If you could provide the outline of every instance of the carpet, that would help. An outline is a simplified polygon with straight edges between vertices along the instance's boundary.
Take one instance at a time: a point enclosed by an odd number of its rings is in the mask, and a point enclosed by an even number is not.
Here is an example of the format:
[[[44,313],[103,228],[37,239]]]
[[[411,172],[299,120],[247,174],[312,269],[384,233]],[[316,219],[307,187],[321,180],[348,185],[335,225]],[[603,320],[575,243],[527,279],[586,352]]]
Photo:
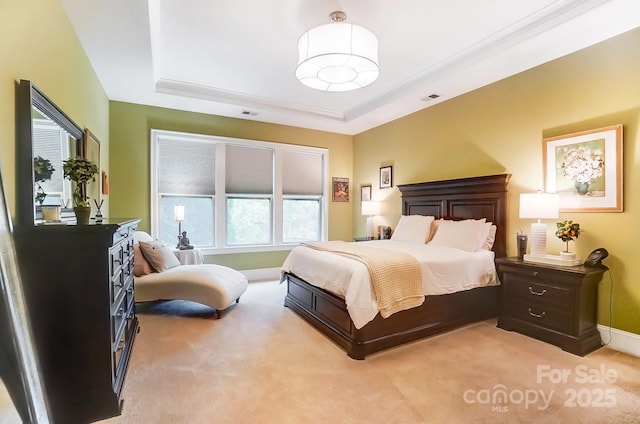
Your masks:
[[[229,308],[220,320],[214,319],[214,310],[202,305],[184,301],[152,302],[138,307],[141,330],[136,340],[123,394],[123,415],[100,422],[107,424],[218,423],[494,423],[640,423],[640,359],[604,347],[582,358],[526,336],[496,328],[494,320],[483,321],[451,332],[371,355],[364,361],[351,360],[343,351],[283,305],[286,287],[276,282],[251,283],[239,303]]]

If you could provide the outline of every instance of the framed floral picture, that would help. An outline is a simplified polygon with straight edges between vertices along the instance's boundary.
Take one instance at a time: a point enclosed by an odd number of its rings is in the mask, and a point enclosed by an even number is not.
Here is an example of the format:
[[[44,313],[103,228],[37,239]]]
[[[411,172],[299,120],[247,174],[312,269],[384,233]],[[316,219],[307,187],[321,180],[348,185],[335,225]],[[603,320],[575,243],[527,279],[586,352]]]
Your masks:
[[[619,212],[623,211],[622,196],[622,134],[623,126],[620,124],[602,128],[543,139],[543,163],[545,175],[545,191],[558,193],[560,197],[560,211],[565,212]]]

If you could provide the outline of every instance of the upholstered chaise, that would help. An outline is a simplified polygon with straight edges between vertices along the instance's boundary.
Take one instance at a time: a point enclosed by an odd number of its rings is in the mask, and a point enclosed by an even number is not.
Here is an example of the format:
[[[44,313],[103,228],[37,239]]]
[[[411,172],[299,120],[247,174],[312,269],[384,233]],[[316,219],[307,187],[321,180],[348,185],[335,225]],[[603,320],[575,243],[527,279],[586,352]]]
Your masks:
[[[171,264],[165,267],[169,269],[151,267],[138,262],[146,262],[139,242],[152,244],[153,240],[149,234],[139,231],[134,233],[136,269],[135,276],[135,302],[178,299],[196,302],[215,308],[217,317],[221,318],[221,312],[234,303],[238,302],[241,295],[246,291],[248,284],[247,278],[239,272],[228,267],[213,264],[187,265]],[[140,271],[141,268],[148,268],[144,271]]]

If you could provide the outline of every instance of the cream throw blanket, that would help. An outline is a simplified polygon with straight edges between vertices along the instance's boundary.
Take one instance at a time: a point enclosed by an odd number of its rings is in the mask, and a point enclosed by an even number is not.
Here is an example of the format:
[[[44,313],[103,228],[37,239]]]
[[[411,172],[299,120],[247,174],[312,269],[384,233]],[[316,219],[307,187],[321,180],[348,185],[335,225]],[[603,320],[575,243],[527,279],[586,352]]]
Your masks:
[[[385,319],[396,312],[419,306],[425,301],[422,286],[422,276],[419,262],[412,256],[403,252],[370,247],[357,243],[351,243],[340,241],[331,241],[320,243],[304,243],[303,245],[313,249],[331,252],[356,259],[366,265],[370,273],[372,286],[381,316]]]

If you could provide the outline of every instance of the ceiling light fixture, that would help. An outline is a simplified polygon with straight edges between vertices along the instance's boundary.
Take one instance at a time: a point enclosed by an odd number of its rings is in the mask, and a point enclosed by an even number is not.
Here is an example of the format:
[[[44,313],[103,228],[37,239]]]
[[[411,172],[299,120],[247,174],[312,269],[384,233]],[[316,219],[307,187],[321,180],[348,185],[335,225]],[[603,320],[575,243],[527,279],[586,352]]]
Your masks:
[[[378,40],[372,32],[361,26],[344,22],[347,15],[339,10],[330,14],[332,23],[317,26],[304,33],[300,38],[298,43],[299,55],[299,63],[296,71],[296,75],[300,82],[311,88],[324,91],[347,91],[357,89],[373,83],[379,75],[378,56]]]

